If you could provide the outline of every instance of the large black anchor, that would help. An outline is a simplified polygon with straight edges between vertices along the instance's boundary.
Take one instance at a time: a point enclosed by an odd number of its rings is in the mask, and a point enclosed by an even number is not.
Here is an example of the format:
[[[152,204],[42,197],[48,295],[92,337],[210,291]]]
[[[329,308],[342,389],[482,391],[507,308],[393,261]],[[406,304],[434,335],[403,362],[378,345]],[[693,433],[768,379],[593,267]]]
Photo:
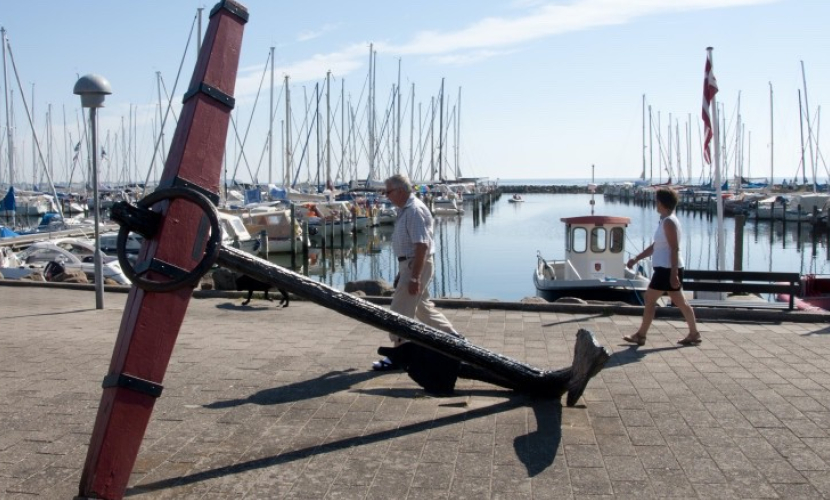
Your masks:
[[[112,208],[112,218],[121,225],[118,240],[118,258],[124,272],[138,288],[154,292],[163,292],[196,285],[201,277],[215,264],[243,273],[410,341],[396,348],[380,348],[378,352],[388,356],[404,367],[411,378],[430,393],[451,394],[458,377],[483,381],[525,393],[558,398],[567,392],[567,406],[573,406],[583,393],[589,380],[601,370],[610,356],[610,352],[598,344],[592,332],[581,328],[577,333],[573,362],[570,367],[557,370],[541,370],[487,350],[347,293],[338,290],[245,252],[221,244],[222,235],[215,203],[219,198],[194,186],[181,184],[174,187],[158,190],[133,205],[121,201]],[[193,270],[185,270],[155,258],[132,266],[125,251],[129,232],[135,232],[144,236],[148,245],[161,224],[168,200],[184,199],[198,206],[204,213],[200,229],[205,241],[203,257]],[[169,279],[163,281],[153,280],[150,276],[163,276]]]

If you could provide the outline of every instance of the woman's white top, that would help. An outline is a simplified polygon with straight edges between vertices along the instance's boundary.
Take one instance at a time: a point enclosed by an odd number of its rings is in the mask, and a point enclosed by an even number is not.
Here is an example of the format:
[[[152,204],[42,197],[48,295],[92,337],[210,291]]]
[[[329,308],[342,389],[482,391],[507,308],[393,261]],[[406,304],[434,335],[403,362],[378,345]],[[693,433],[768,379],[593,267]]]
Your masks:
[[[671,268],[671,250],[664,229],[664,225],[667,220],[671,220],[676,228],[678,249],[678,268],[684,267],[682,255],[679,248],[682,234],[682,230],[679,221],[674,213],[669,216],[661,219],[654,236],[652,259],[652,267],[660,267]]]

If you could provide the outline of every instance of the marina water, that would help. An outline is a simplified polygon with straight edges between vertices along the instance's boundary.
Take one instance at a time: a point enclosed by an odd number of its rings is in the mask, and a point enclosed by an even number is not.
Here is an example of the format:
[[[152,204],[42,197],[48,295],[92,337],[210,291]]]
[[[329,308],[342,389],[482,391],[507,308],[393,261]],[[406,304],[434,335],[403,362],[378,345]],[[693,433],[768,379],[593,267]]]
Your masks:
[[[548,259],[564,257],[564,225],[559,219],[590,214],[590,194],[525,194],[523,203],[508,203],[509,196],[503,196],[477,217],[472,216],[472,204],[465,204],[465,215],[458,217],[435,217],[435,278],[429,289],[433,297],[464,298],[487,300],[516,301],[535,294],[532,277],[536,264],[537,250]],[[788,223],[747,220],[744,228],[743,249],[743,270],[792,272],[819,274],[830,273],[826,234],[813,235],[810,224],[802,224],[800,236],[795,222]],[[391,247],[392,226],[382,226],[369,233],[360,235],[356,246],[347,241],[345,250],[336,248],[323,258],[319,248],[314,249],[311,265],[305,270],[311,278],[342,290],[348,281],[383,279],[391,284],[398,268]],[[680,211],[678,215],[683,229],[682,250],[688,269],[716,269],[717,252],[716,247],[717,222],[701,213]],[[625,248],[626,260],[650,244],[660,218],[654,208],[612,201],[596,195],[595,214],[630,217]],[[726,234],[726,269],[733,269],[734,261],[735,224],[733,218],[726,218],[724,223]],[[285,256],[271,256],[270,260],[288,267],[291,259]],[[320,239],[315,239],[314,246],[320,247]],[[334,245],[341,245],[337,236]]]
[[[503,196],[474,216],[472,204],[466,203],[464,216],[435,217],[435,278],[429,287],[432,297],[465,298],[481,300],[517,301],[536,294],[532,279],[538,250],[546,259],[561,259],[564,255],[564,226],[560,218],[589,215],[591,194],[523,194],[524,203],[508,203],[509,195]],[[743,270],[795,272],[803,274],[830,274],[830,264],[826,232],[814,236],[810,224],[802,224],[800,234],[796,222],[750,221],[745,222],[743,244]],[[347,236],[342,249],[339,236],[328,242],[335,249],[322,252],[322,240],[315,236],[308,264],[304,267],[298,255],[295,271],[342,290],[349,281],[382,279],[392,284],[397,270],[397,262],[391,248],[392,226],[379,226],[366,233],[358,233],[356,244]],[[687,269],[716,269],[716,220],[700,212],[678,211],[683,233],[681,247]],[[659,218],[655,208],[605,199],[598,194],[594,214],[630,217],[624,259],[636,254],[651,243]],[[725,219],[726,243],[726,269],[734,269],[735,220],[729,217]],[[575,185],[581,182],[571,180],[499,181],[509,191],[509,185]],[[286,267],[291,267],[290,255],[269,255],[269,260]]]

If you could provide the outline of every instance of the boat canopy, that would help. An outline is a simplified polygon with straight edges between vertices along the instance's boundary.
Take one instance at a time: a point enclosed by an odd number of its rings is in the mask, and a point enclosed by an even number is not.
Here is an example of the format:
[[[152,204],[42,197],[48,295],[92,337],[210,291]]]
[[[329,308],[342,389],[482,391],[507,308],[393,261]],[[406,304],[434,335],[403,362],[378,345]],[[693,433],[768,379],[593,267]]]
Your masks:
[[[593,216],[583,216],[564,218],[560,218],[561,222],[572,225],[574,224],[583,225],[626,225],[630,224],[630,218],[626,217],[612,216],[602,216],[597,215]]]

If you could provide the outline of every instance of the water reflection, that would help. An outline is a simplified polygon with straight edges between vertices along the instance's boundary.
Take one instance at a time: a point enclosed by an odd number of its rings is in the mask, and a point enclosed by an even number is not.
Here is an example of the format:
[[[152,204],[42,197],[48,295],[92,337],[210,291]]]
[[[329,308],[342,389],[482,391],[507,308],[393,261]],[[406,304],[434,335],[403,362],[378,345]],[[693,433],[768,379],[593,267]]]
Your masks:
[[[528,194],[522,203],[509,203],[506,195],[488,206],[465,203],[463,216],[435,217],[435,278],[430,287],[432,297],[461,297],[515,301],[535,294],[532,278],[538,250],[548,259],[564,258],[564,225],[561,218],[590,214],[590,194]],[[324,252],[322,237],[316,236],[312,240],[307,263],[298,254],[294,270],[342,291],[348,281],[381,279],[391,283],[397,271],[397,262],[391,248],[392,226],[379,226],[353,236],[327,238]],[[803,224],[747,220],[744,227],[741,257],[745,270],[830,274],[830,247],[827,231],[814,232],[810,224]],[[682,212],[678,213],[683,229],[683,249],[686,266],[691,269],[716,269],[716,221],[703,212]],[[625,259],[651,244],[659,217],[653,207],[614,202],[597,197],[595,214],[624,216],[631,219],[625,242]],[[735,218],[727,218],[724,223],[726,234],[726,269],[733,269],[735,260]],[[268,260],[288,268],[292,267],[291,256],[287,255],[270,255]]]
[[[548,258],[562,258],[564,254],[564,227],[560,218],[590,214],[589,196],[576,194],[525,195],[525,203],[508,203],[506,196],[489,206],[466,204],[463,216],[435,217],[435,278],[430,287],[432,297],[515,300],[536,294],[531,277],[538,249]],[[391,284],[397,271],[397,262],[391,248],[392,226],[380,226],[359,234],[355,240],[352,236],[328,238],[324,252],[320,236],[313,238],[307,267],[302,267],[299,257],[296,270],[335,288],[342,289],[348,281],[383,279]],[[781,271],[822,274],[830,272],[827,232],[814,232],[809,224],[802,224],[747,220],[744,226],[741,259],[744,270]],[[684,231],[683,248],[687,268],[716,269],[716,220],[700,212],[680,212],[679,216]],[[630,205],[596,199],[596,214],[630,217],[625,250],[626,258],[639,252],[651,243],[659,218],[653,207]],[[735,260],[735,219],[727,218],[724,223],[726,235],[726,269],[733,269]],[[271,256],[270,261],[290,267],[290,256]]]

